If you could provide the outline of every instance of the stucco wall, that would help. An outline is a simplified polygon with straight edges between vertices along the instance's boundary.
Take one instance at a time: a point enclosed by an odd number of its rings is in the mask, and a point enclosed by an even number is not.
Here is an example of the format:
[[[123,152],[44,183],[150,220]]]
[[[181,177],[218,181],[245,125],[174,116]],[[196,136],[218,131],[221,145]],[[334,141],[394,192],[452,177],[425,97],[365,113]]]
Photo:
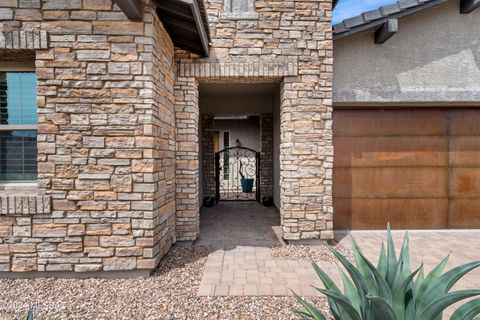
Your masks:
[[[230,131],[230,138],[229,143],[230,147],[235,147],[237,138],[240,142],[242,147],[246,147],[252,149],[256,151],[260,151],[260,125],[258,117],[252,117],[245,120],[215,120],[214,130],[225,131]],[[221,150],[224,145],[220,145]]]
[[[399,32],[383,45],[374,44],[373,30],[334,41],[334,104],[339,105],[343,104],[396,103],[416,103],[420,102],[433,104],[455,102],[455,105],[464,104],[478,104],[480,100],[480,43],[478,35],[480,28],[480,9],[464,16],[459,13],[459,0],[453,0],[439,6],[399,19]]]

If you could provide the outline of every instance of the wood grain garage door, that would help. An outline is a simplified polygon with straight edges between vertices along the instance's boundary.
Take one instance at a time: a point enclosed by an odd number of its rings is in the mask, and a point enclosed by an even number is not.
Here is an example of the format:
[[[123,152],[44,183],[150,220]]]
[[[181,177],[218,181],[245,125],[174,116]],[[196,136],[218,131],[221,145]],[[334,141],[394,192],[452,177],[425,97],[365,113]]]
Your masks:
[[[366,109],[364,110],[335,110],[333,127],[335,155],[334,159],[334,226],[338,229],[384,229],[389,221],[393,228],[465,228],[480,227],[480,109],[402,109],[390,110]]]

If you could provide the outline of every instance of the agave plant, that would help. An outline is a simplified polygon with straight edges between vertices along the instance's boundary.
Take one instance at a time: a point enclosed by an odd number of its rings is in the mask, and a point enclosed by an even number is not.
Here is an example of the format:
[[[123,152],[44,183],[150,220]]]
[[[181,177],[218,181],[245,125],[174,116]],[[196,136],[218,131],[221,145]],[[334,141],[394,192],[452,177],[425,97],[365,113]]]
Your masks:
[[[442,320],[443,312],[451,305],[468,298],[480,295],[480,290],[465,290],[450,292],[454,284],[466,274],[480,265],[480,261],[472,262],[452,269],[444,274],[443,271],[448,260],[448,256],[443,260],[425,277],[423,265],[412,272],[410,265],[408,232],[405,233],[402,248],[397,259],[389,226],[387,232],[387,251],[382,243],[379,261],[376,268],[364,255],[350,233],[356,265],[352,264],[333,247],[328,247],[345,269],[347,273],[337,266],[343,282],[343,293],[332,280],[317,264],[313,263],[315,271],[325,286],[325,289],[315,288],[326,296],[329,304],[330,310],[336,320]],[[465,303],[454,312],[449,320],[480,320],[480,298],[476,298]],[[322,320],[327,319],[320,311],[294,293],[295,297],[305,307],[295,311],[304,319]]]
[[[28,311],[26,317],[25,315],[25,320],[31,320],[35,319],[33,317],[33,312],[31,308],[31,306]]]

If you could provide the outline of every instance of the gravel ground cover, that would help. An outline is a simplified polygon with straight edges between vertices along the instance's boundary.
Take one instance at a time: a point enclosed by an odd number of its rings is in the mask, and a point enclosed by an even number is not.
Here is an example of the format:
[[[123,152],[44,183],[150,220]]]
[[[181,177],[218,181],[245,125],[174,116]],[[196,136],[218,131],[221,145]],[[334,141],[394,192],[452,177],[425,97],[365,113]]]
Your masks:
[[[277,259],[300,260],[305,261],[328,262],[336,262],[338,261],[335,257],[330,251],[327,246],[323,245],[285,245],[279,246],[272,247],[272,256]],[[340,244],[334,243],[332,246],[351,262],[355,260],[353,252]]]
[[[174,246],[161,262],[156,273],[147,279],[59,279],[51,278],[15,280],[9,279],[0,279],[0,319],[23,319],[29,305],[34,305],[36,319],[42,319],[276,319],[300,319],[291,310],[300,306],[293,297],[198,297],[196,293],[201,279],[203,267],[209,252],[207,248],[198,246],[190,247]],[[309,298],[308,300],[321,309],[327,309],[325,298]]]

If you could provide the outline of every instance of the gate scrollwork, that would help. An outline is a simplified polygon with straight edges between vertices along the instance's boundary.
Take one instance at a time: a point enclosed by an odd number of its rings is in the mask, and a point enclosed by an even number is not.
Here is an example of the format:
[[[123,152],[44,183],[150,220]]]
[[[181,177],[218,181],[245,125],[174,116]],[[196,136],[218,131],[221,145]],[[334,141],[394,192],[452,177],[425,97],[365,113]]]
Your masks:
[[[215,154],[216,180],[216,201],[259,201],[259,164],[260,160],[259,153],[255,150],[243,147],[232,147],[220,151]]]

